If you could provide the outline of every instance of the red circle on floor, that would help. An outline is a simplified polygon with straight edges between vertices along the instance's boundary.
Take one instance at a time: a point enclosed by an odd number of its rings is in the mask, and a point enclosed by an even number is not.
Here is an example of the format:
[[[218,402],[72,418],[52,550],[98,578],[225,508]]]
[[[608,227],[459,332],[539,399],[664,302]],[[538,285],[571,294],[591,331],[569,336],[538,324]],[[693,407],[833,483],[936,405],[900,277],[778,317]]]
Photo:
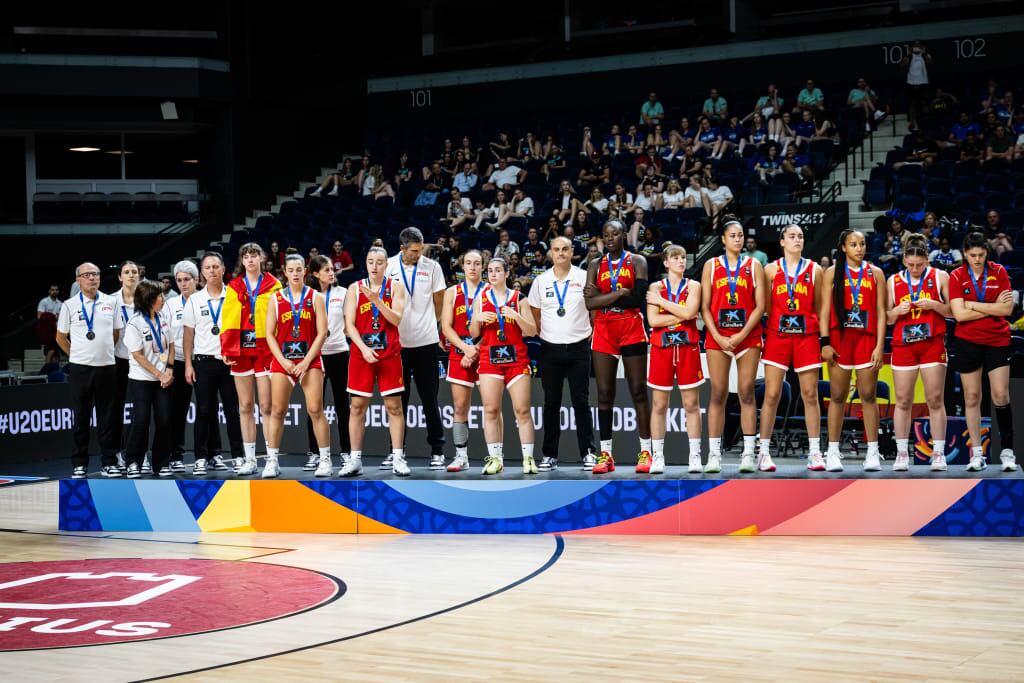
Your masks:
[[[270,564],[239,561],[158,559],[91,559],[83,560],[10,563],[0,564],[0,651],[106,644],[187,635],[243,626],[295,614],[324,604],[344,594],[344,584],[332,577],[306,569]]]

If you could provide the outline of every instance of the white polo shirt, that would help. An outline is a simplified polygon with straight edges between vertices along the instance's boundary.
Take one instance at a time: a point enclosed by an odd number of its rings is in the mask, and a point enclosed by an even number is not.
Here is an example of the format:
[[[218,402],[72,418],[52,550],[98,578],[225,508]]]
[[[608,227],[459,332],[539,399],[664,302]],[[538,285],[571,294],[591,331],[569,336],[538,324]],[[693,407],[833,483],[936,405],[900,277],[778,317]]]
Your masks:
[[[115,327],[115,302],[101,292],[97,292],[97,299],[91,300],[83,295],[81,300],[77,295],[63,302],[58,316],[57,327],[58,332],[69,335],[70,343],[70,363],[80,365],[96,367],[110,366],[115,363],[113,334]],[[94,339],[87,339],[88,327],[86,320],[92,316]],[[84,302],[85,316],[82,310]]]
[[[49,297],[42,298],[37,307],[37,312],[44,313],[49,313],[55,316],[59,315],[62,303],[59,299],[53,299]]]
[[[130,303],[124,303],[122,293],[120,289],[115,292],[107,295],[114,304],[116,312],[115,323],[115,329],[121,330],[121,334],[115,350],[115,356],[124,359],[130,359],[131,355],[125,345],[125,335],[124,330],[128,322],[135,313],[134,302]]]
[[[134,315],[125,326],[123,335],[125,347],[130,353],[141,351],[145,357],[160,373],[167,368],[169,358],[162,359],[157,343],[149,324],[141,315]],[[168,312],[165,306],[152,322],[159,337],[165,355],[172,340]],[[130,359],[128,378],[133,380],[146,381],[158,381],[159,377],[154,376],[140,365],[133,355]]]
[[[513,165],[509,165],[503,170],[497,169],[493,171],[491,176],[489,177],[488,182],[495,185],[500,188],[506,185],[518,185],[518,175],[522,169]]]
[[[183,311],[182,322],[183,326],[194,328],[193,356],[203,355],[221,358],[221,348],[219,335],[212,332],[214,325],[212,312],[218,312],[218,326],[223,329],[222,307],[225,297],[226,287],[222,286],[221,291],[218,297],[212,298],[207,288],[200,289],[190,297]]]
[[[349,351],[349,344],[345,334],[344,306],[347,293],[347,287],[335,284],[330,287],[329,291],[325,293],[325,301],[329,334],[321,350],[322,355],[334,355]]]
[[[540,328],[539,335],[543,341],[558,344],[572,344],[590,338],[592,334],[590,314],[584,301],[583,293],[587,277],[586,271],[576,266],[571,266],[568,277],[557,281],[558,292],[566,291],[564,302],[566,313],[564,317],[556,315],[559,305],[555,289],[556,280],[553,268],[547,269],[533,281],[528,298],[529,305],[541,310]]]
[[[172,298],[165,298],[165,302],[164,311],[166,311],[170,323],[171,335],[173,339],[175,348],[175,357],[176,361],[184,361],[183,340],[184,323],[183,319],[186,302],[183,296],[177,294]]]
[[[407,295],[404,312],[399,327],[400,342],[403,348],[414,348],[438,343],[439,339],[436,316],[433,301],[433,293],[445,291],[446,285],[442,269],[437,262],[422,255],[417,264],[411,266],[403,265],[400,253],[389,258],[387,264],[386,277],[393,280],[392,286],[405,288]]]

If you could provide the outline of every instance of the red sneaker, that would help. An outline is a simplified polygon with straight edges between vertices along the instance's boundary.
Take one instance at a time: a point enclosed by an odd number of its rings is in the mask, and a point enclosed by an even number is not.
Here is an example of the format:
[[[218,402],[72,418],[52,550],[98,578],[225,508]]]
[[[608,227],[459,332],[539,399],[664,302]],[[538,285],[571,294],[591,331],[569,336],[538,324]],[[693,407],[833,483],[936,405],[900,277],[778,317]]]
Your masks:
[[[651,455],[648,451],[644,450],[639,453],[635,471],[638,473],[650,473],[651,463],[652,459]]]
[[[595,464],[592,470],[592,474],[602,474],[615,471],[615,466],[614,459],[610,453],[602,451]]]

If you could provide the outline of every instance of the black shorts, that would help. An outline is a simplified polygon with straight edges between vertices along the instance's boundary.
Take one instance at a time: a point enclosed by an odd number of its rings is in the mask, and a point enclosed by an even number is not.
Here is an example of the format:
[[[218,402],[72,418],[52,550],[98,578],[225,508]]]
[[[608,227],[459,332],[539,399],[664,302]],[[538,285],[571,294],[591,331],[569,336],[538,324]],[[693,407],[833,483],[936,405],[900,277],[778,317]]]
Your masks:
[[[987,373],[1010,364],[1013,351],[1010,345],[998,347],[987,346],[974,343],[957,337],[954,344],[954,354],[953,365],[955,370],[962,373],[969,373],[982,369]]]

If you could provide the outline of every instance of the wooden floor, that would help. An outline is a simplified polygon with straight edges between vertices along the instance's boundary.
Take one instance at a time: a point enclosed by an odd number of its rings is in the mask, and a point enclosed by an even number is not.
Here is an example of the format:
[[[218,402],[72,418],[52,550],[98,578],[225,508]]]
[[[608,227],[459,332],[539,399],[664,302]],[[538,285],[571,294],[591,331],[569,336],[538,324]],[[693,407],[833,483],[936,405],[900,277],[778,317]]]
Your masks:
[[[339,600],[293,617],[231,630],[170,639],[88,647],[0,653],[4,681],[118,681],[165,677],[178,680],[239,681],[550,681],[1024,681],[1024,546],[1020,541],[923,538],[837,538],[521,536],[329,536],[261,534],[57,534],[55,482],[0,488],[0,554],[5,562],[118,557],[205,558],[272,563],[318,570],[342,579],[348,590]]]

